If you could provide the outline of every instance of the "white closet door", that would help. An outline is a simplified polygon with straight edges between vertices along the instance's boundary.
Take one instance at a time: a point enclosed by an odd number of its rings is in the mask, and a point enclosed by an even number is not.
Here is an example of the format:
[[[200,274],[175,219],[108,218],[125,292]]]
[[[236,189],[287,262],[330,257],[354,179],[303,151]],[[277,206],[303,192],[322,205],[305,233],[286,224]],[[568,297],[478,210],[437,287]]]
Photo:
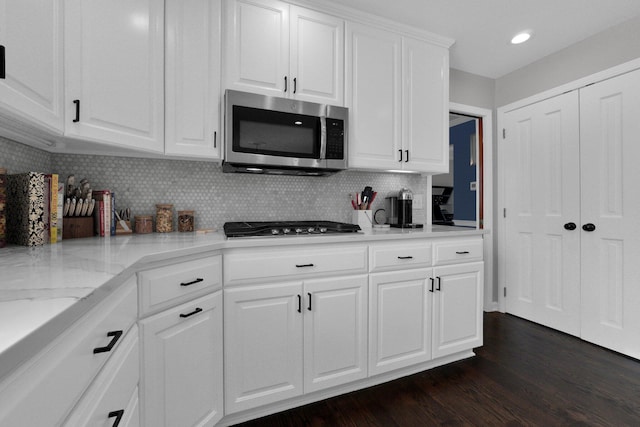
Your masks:
[[[507,312],[574,335],[579,335],[580,321],[580,175],[578,93],[570,92],[505,114],[505,129],[506,181],[505,185],[506,227],[506,308]],[[575,229],[570,229],[573,222]]]
[[[581,125],[582,211],[582,224],[594,224],[595,230],[590,232],[582,231],[582,317],[581,338],[640,359],[640,191],[638,187],[640,170],[640,70],[583,88],[580,92]]]

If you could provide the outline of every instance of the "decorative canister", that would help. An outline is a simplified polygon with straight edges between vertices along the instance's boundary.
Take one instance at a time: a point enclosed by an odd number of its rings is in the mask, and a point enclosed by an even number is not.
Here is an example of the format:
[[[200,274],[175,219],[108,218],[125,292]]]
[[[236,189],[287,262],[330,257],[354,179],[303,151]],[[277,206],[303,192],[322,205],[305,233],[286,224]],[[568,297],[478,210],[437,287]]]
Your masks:
[[[152,223],[152,216],[148,215],[146,216],[135,216],[135,232],[139,234],[145,234],[153,232]]]
[[[0,248],[6,247],[6,214],[5,210],[6,204],[6,169],[0,167]]]
[[[156,204],[156,232],[163,233],[173,232],[173,204]]]
[[[178,212],[178,232],[194,232],[194,210],[183,210]]]

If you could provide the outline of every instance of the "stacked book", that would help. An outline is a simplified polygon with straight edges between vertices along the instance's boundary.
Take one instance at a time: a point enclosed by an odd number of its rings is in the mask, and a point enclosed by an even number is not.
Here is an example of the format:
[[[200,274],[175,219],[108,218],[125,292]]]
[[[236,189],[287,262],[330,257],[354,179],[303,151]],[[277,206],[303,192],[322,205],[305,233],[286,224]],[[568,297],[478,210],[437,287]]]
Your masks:
[[[63,190],[59,186],[57,174],[45,174],[37,172],[28,172],[20,174],[7,175],[6,202],[6,242],[26,246],[35,246],[47,243],[55,243],[61,241],[62,235],[61,229],[62,225],[62,205],[59,201],[60,197],[59,192]]]

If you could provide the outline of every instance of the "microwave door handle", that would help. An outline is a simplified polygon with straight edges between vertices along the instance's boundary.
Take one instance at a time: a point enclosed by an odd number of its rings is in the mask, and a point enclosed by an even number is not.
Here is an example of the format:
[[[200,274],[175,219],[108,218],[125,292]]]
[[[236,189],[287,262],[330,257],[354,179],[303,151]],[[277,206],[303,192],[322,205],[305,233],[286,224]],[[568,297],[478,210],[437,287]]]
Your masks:
[[[321,135],[320,156],[320,160],[322,160],[326,159],[327,138],[327,134],[326,117],[322,116],[324,117],[320,117],[321,131]]]

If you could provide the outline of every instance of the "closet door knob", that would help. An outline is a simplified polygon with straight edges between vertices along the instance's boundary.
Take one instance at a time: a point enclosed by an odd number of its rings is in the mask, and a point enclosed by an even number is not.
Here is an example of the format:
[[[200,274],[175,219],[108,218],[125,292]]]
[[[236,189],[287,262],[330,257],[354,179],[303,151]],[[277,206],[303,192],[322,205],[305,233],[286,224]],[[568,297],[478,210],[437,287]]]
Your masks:
[[[576,224],[572,222],[567,222],[569,223],[564,224],[564,228],[567,230],[571,231],[576,229],[577,227],[577,225]]]
[[[582,226],[582,228],[584,231],[591,232],[595,231],[596,227],[595,225],[591,223],[587,223]]]

